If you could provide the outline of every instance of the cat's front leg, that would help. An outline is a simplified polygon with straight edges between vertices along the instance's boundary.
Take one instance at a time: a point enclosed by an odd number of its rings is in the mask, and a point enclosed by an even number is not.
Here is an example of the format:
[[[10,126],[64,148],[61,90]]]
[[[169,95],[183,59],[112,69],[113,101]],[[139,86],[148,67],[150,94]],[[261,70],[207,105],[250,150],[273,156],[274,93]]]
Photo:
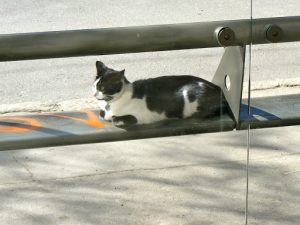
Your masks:
[[[108,121],[112,121],[113,115],[111,111],[100,110],[99,114],[100,118],[100,119]]]
[[[105,114],[103,118],[105,119],[103,120],[112,121],[113,119],[113,114],[111,110],[107,110],[106,112],[105,110]]]
[[[105,120],[105,116],[106,112],[105,111],[101,109],[99,113],[100,119]]]
[[[130,115],[127,115],[123,116],[112,116],[112,121],[115,126],[132,125],[134,125],[138,123],[137,118],[134,116]]]
[[[99,101],[100,110],[99,115],[102,120],[104,120],[111,121],[112,119],[113,114],[112,113],[110,106],[106,101],[102,100]]]
[[[113,117],[113,115],[111,111],[100,110],[99,115],[102,120],[111,121],[112,121]]]

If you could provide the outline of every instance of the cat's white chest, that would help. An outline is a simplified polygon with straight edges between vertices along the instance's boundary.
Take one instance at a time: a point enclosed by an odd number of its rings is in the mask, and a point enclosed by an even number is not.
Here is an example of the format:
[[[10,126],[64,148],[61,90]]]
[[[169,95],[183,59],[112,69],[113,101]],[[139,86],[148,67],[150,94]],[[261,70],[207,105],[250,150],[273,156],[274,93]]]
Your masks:
[[[166,117],[164,113],[159,114],[159,113],[151,111],[147,107],[145,99],[132,99],[126,104],[122,106],[124,107],[116,107],[112,106],[112,114],[116,116],[131,115],[137,118],[139,124],[145,124],[150,123],[161,120],[166,119]]]
[[[159,113],[152,111],[148,110],[147,104],[145,98],[141,99],[136,98],[132,98],[132,92],[128,92],[123,94],[122,98],[119,99],[115,102],[111,104],[111,110],[113,115],[116,116],[132,115],[133,116],[137,119],[139,124],[145,124],[150,123],[161,120],[166,119],[166,117],[164,113]]]

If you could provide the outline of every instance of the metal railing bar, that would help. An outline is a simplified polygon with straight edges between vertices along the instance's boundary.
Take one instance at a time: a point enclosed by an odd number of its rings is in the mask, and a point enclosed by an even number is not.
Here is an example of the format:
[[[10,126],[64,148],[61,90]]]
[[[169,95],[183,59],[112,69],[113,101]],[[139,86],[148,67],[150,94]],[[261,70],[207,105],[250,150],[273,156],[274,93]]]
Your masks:
[[[10,34],[4,34],[0,35],[0,61],[9,61],[69,57],[95,55],[102,55],[144,52],[174,50],[217,47],[221,47],[217,39],[216,30],[221,27],[229,27],[234,33],[233,42],[229,45],[246,45],[250,42],[249,19],[237,20],[205,22],[174,24],[111,28],[79,30],[45,32]],[[261,44],[273,42],[285,42],[300,41],[300,16],[292,17],[262,18],[253,20],[253,44]]]

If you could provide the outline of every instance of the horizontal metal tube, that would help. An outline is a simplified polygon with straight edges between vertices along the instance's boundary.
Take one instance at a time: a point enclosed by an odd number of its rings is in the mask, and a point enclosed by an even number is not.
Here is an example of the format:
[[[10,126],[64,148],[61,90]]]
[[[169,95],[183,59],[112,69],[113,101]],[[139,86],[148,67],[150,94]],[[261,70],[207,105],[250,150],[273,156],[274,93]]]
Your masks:
[[[13,117],[0,117],[0,151],[51,146],[91,143],[139,139],[146,138],[163,137],[179,135],[214,132],[230,131],[234,129],[235,125],[234,121],[227,115],[223,115],[219,117],[212,118],[199,122],[199,119],[193,118],[182,120],[177,120],[165,121],[144,125],[129,126],[122,128],[116,127],[111,124],[97,119],[100,111],[80,111],[78,112],[65,112],[49,114],[41,114]]]
[[[0,61],[8,61],[51,58],[114,54],[171,50],[199,48],[220,47],[215,34],[216,29],[222,27],[230,27],[236,36],[232,45],[245,45],[250,43],[250,20],[240,20],[189,23],[164,25],[139,26],[131,27],[79,30],[48,32],[9,34],[0,35]],[[294,17],[262,18],[253,20],[253,44],[271,43],[266,38],[266,30],[269,24],[275,24],[281,28],[282,36],[278,42],[300,41],[300,15]]]

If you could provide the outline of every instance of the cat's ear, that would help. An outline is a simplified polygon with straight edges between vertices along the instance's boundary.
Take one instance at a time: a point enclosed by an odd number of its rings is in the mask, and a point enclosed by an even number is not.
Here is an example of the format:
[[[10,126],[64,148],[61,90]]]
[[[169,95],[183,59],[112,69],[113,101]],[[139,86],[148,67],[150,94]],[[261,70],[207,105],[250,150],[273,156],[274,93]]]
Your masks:
[[[124,69],[121,71],[120,72],[122,78],[125,82],[126,83],[130,83],[127,79],[125,75],[125,69]]]
[[[124,78],[125,74],[125,69],[124,69],[120,71],[120,73]]]
[[[125,76],[125,69],[124,69],[120,71],[121,78],[126,82],[128,83],[128,81]]]
[[[104,63],[100,61],[96,61],[97,74],[99,75],[104,71],[106,67]]]

